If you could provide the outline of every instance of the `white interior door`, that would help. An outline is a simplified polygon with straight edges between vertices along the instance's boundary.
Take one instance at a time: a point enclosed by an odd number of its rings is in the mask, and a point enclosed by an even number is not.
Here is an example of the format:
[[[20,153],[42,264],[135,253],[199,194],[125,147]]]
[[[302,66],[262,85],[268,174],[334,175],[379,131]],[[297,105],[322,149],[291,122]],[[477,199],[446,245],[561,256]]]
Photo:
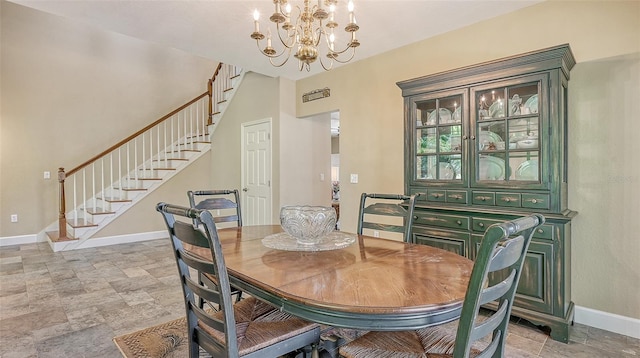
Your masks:
[[[242,127],[242,172],[241,174],[242,180],[243,225],[257,225],[272,224],[272,218],[271,161],[272,150],[271,147],[271,119],[245,123]]]

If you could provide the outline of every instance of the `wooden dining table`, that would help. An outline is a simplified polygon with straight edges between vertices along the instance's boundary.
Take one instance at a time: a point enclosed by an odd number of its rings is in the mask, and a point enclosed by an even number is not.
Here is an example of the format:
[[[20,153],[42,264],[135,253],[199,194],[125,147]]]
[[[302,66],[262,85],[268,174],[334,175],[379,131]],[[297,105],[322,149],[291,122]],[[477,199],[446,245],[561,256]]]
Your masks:
[[[265,225],[222,229],[218,231],[231,284],[253,296],[269,302],[284,311],[308,320],[333,326],[357,329],[385,331],[415,329],[449,322],[459,317],[473,265],[472,261],[457,254],[433,247],[361,235],[349,234],[357,237],[354,243],[345,248],[322,251],[292,251],[269,248],[262,243],[262,239],[270,235],[282,232],[280,225]],[[211,257],[207,249],[186,248],[201,257]]]

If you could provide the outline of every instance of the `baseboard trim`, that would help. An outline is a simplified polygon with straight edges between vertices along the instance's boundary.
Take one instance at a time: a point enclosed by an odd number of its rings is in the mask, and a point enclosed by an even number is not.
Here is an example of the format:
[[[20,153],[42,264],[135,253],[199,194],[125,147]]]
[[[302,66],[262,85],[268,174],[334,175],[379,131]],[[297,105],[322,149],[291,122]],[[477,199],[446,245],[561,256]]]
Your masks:
[[[16,245],[29,244],[38,242],[38,237],[35,233],[30,235],[25,235],[5,237],[0,238],[0,247]]]
[[[87,239],[80,243],[76,241],[66,241],[50,243],[54,252],[90,248],[106,246],[119,244],[145,241],[166,238],[168,237],[168,233],[165,229],[161,231],[150,232],[103,237]]]
[[[616,333],[635,338],[640,339],[640,319],[636,319],[628,317],[579,306],[575,306],[575,311],[574,322],[597,328]]]

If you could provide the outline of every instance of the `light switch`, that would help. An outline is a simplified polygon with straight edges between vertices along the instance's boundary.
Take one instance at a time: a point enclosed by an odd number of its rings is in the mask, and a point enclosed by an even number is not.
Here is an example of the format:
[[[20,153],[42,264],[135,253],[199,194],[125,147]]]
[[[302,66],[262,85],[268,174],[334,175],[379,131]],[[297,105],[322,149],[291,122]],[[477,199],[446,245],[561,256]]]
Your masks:
[[[350,183],[358,183],[358,174],[350,174]]]

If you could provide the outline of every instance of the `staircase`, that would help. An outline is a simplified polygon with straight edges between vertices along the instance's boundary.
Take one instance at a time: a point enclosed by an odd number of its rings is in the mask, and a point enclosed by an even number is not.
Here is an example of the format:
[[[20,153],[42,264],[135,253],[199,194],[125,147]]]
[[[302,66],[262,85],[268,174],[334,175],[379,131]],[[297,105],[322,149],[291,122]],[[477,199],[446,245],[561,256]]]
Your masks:
[[[209,81],[207,91],[182,106],[130,136],[79,166],[68,171],[61,167],[58,173],[59,188],[59,220],[45,228],[46,237],[55,252],[111,244],[91,239],[95,234],[183,169],[211,149],[211,137],[243,77],[242,70],[232,65],[220,64]],[[68,203],[72,210],[66,209]]]

